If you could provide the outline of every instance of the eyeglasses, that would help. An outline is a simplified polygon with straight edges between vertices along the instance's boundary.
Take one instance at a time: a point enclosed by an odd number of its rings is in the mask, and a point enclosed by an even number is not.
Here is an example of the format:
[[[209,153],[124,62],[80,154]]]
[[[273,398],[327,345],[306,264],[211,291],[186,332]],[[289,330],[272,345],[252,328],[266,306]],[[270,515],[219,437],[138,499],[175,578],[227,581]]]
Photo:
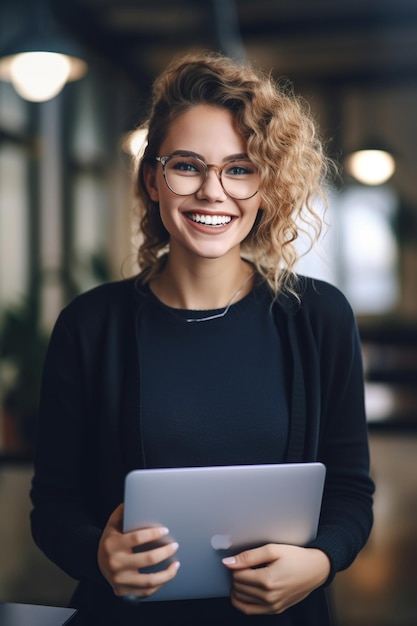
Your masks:
[[[207,179],[209,168],[215,169],[223,189],[227,195],[235,199],[243,200],[252,198],[259,191],[259,174],[257,169],[248,158],[234,159],[227,162],[221,167],[215,165],[207,164],[199,157],[186,153],[157,157],[156,160],[162,164],[164,179],[169,189],[175,194],[181,196],[193,195],[199,191]]]

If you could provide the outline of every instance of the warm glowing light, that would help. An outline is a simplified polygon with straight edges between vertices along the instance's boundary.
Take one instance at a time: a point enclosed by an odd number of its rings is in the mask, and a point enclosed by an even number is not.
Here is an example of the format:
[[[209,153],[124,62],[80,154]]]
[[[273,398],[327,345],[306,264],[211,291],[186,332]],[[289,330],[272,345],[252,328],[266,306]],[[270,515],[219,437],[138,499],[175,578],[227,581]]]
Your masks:
[[[51,52],[38,51],[19,53],[4,57],[0,61],[0,79],[10,81],[21,97],[34,102],[40,102],[48,100],[56,96],[64,86],[66,82],[80,79],[87,71],[87,64],[81,59],[72,56]]]
[[[394,173],[395,169],[395,161],[391,154],[385,151],[369,149],[370,150],[361,150],[350,155],[346,161],[346,168],[350,174],[360,182],[369,185],[379,185],[384,183],[389,180]]]
[[[67,81],[70,73],[70,64],[69,60],[65,55],[47,52],[30,52],[17,55],[12,59],[10,69],[12,82],[17,92],[25,99],[37,102],[44,101],[52,98],[59,93]]]
[[[139,159],[143,155],[147,142],[147,129],[142,128],[130,132],[125,138],[123,143],[123,147],[125,151],[135,158]]]

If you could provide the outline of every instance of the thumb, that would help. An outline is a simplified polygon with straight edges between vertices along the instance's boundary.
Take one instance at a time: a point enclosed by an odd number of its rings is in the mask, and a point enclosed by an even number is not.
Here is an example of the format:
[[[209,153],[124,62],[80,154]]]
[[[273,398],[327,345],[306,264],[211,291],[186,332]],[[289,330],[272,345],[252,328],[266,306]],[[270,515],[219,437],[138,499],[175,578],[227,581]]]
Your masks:
[[[243,551],[238,554],[232,556],[226,557],[222,559],[223,564],[230,569],[237,570],[249,568],[255,568],[264,566],[280,557],[280,546],[277,544],[268,544],[260,547]]]
[[[260,561],[259,559],[260,555],[257,554],[257,549],[253,549],[244,551],[236,555],[223,558],[222,563],[227,567],[234,570],[245,569],[253,567],[258,566]]]

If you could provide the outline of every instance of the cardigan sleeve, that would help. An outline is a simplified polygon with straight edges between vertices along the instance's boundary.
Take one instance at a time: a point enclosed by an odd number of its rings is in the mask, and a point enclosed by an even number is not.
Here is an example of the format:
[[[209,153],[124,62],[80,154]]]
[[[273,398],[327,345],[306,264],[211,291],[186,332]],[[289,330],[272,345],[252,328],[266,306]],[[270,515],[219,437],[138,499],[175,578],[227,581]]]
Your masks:
[[[315,287],[310,321],[319,363],[320,389],[320,407],[318,451],[318,460],[324,463],[327,469],[321,516],[317,538],[309,545],[321,549],[328,554],[332,565],[329,583],[337,571],[347,568],[353,561],[368,539],[373,524],[372,501],[374,485],[369,473],[370,465],[364,395],[364,382],[361,347],[356,322],[352,309],[341,292],[329,285],[318,283]]]
[[[92,437],[92,416],[95,410],[94,399],[88,396],[85,382],[82,378],[84,365],[80,357],[79,341],[67,321],[68,316],[65,310],[58,319],[51,337],[44,367],[39,413],[37,439],[31,495],[33,507],[31,514],[32,535],[37,545],[51,560],[76,580],[88,579],[97,582],[105,583],[97,564],[97,552],[101,531],[91,495],[90,477],[96,470],[96,462]]]

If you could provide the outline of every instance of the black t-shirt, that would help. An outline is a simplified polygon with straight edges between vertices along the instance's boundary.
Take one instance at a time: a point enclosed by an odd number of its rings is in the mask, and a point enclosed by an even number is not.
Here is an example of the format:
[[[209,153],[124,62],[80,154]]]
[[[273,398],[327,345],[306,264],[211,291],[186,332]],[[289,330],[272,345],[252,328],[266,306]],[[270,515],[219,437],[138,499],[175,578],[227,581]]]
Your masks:
[[[281,340],[270,309],[271,297],[266,287],[257,286],[244,298],[231,306],[223,317],[197,322],[186,321],[199,317],[205,318],[219,314],[223,311],[194,311],[174,309],[163,304],[148,290],[147,304],[140,318],[139,327],[141,404],[140,417],[147,467],[163,467],[270,463],[283,462],[287,442],[289,414]]]

